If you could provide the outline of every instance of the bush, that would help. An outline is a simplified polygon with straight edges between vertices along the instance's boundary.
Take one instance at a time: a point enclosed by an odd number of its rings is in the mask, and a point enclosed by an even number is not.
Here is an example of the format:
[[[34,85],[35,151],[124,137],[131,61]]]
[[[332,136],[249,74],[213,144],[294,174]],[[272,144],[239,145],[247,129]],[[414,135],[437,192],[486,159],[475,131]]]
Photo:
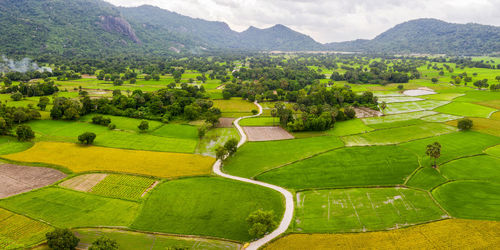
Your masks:
[[[29,141],[35,138],[35,135],[30,126],[26,125],[21,125],[17,127],[16,132],[17,137],[18,141]]]
[[[238,140],[233,138],[229,140],[224,144],[224,147],[229,155],[233,155],[237,150]]]
[[[459,120],[457,125],[458,129],[462,131],[469,130],[473,127],[473,121],[471,119],[465,118]]]
[[[17,92],[11,95],[11,99],[14,101],[18,101],[22,100],[23,96],[20,92]]]
[[[141,121],[141,122],[138,126],[138,127],[141,131],[145,131],[149,129],[149,125],[148,121]]]
[[[94,116],[92,119],[92,123],[95,124],[100,125],[107,126],[112,123],[110,118],[103,117],[102,115],[97,115],[99,116]]]
[[[80,240],[68,229],[56,229],[52,232],[50,232],[46,234],[47,243],[50,249],[61,250],[75,249],[75,248]]]
[[[91,246],[90,245],[89,250],[114,250],[119,248],[117,243],[116,240],[113,240],[104,236],[102,236],[93,242]]]
[[[79,142],[83,144],[87,144],[88,145],[93,144],[94,141],[96,137],[96,134],[91,132],[86,132],[77,137],[79,141]]]
[[[274,218],[274,213],[271,209],[271,211],[264,211],[260,209],[259,209],[248,216],[246,220],[250,227],[249,232],[250,235],[256,238],[259,238],[272,231],[277,225],[277,223]]]
[[[251,111],[253,115],[257,115],[258,113],[258,111],[254,109],[254,110]]]
[[[108,125],[108,127],[111,131],[112,130],[116,129],[116,125],[111,123],[111,124]]]
[[[351,107],[346,107],[348,108],[345,108],[344,112],[347,117],[347,118],[351,119],[355,118],[356,114],[355,110]]]

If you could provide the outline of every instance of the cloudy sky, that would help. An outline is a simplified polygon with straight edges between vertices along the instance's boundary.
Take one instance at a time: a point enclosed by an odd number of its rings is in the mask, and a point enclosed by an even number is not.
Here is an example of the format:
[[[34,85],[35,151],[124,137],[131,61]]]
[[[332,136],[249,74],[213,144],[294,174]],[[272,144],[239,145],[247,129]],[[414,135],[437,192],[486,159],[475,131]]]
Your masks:
[[[500,26],[500,0],[105,0],[116,5],[123,6],[137,6],[145,4],[153,5],[185,15],[215,21],[223,21],[229,24],[232,29],[242,31],[251,26],[266,28],[278,24],[283,24],[293,29],[311,36],[319,42],[329,42],[351,40],[361,38],[370,39],[399,23],[412,19],[428,17],[441,19],[449,22],[464,23],[472,22]]]

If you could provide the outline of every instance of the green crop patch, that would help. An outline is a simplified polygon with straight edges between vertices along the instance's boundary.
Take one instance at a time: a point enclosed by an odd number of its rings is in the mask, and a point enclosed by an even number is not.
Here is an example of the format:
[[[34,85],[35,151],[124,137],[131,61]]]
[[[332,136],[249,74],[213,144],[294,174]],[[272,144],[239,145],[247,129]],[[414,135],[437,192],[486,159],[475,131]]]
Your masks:
[[[402,127],[379,130],[363,134],[342,137],[342,140],[345,142],[346,146],[381,145],[396,144],[413,140],[440,135],[453,132],[457,130],[456,128],[446,125],[437,123],[427,123],[423,124],[420,124]]]
[[[159,232],[181,234],[210,236],[241,241],[247,241],[251,239],[248,233],[248,226],[245,220],[250,213],[258,209],[273,210],[277,220],[281,219],[284,209],[281,195],[274,190],[254,185],[221,178],[211,178],[203,177],[176,180],[167,182],[160,185],[153,190],[144,205],[141,212],[133,224],[132,228],[141,230]]]
[[[458,132],[424,139],[401,144],[402,147],[414,153],[420,157],[421,166],[431,166],[430,158],[425,154],[426,146],[435,142],[438,142],[442,145],[440,158],[437,159],[437,163],[440,164],[461,157],[476,155],[483,153],[483,150],[496,144],[500,143],[500,137],[493,136],[472,131],[467,132]]]
[[[441,175],[439,171],[434,168],[429,167],[425,167],[417,171],[409,180],[408,179],[407,186],[414,187],[422,189],[429,190],[447,181],[447,179]]]
[[[24,214],[30,217],[48,222],[57,227],[84,227],[107,226],[128,226],[136,216],[139,204],[135,202],[121,200],[101,197],[85,193],[54,187],[49,187],[9,198],[0,201],[0,206],[18,213]]]
[[[249,118],[241,120],[240,125],[243,126],[278,126],[279,124],[279,118],[273,117],[255,117],[253,118]]]
[[[266,182],[293,189],[340,187],[374,186],[383,185],[392,185],[404,183],[406,177],[410,175],[418,166],[417,156],[397,146],[374,146],[372,147],[357,147],[343,148],[326,153],[276,169],[270,171],[257,176],[257,179]]]
[[[117,116],[105,115],[100,115],[106,118],[110,118],[111,119],[111,123],[116,125],[117,129],[127,130],[132,131],[139,132],[138,126],[141,122],[143,120],[133,118]],[[162,123],[157,121],[147,120],[149,124],[149,128],[150,130],[154,130],[158,128],[164,124]],[[96,116],[99,116],[99,114],[90,114],[92,115],[87,115],[80,118],[80,122],[81,121],[92,123],[92,118]]]
[[[230,174],[245,177],[251,177],[270,169],[295,161],[303,159],[328,150],[342,147],[343,143],[339,138],[331,136],[322,136],[310,138],[278,141],[258,142],[249,142],[242,146],[235,155],[227,160],[224,165],[224,171]]]
[[[385,111],[384,109],[384,113],[389,114],[394,114],[412,112],[428,110],[432,110],[440,106],[442,106],[449,103],[449,101],[427,100],[423,100],[425,101],[408,102],[396,103],[391,103],[387,104],[387,107]]]
[[[497,191],[500,190],[500,184],[486,181],[455,181],[443,185],[432,191],[432,194],[441,205],[453,216],[458,218],[473,219],[496,220],[500,220],[500,193]]]
[[[481,117],[486,118],[490,116],[490,114],[496,111],[496,109],[491,108],[475,104],[463,102],[453,102],[451,103],[441,107],[437,108],[436,111],[443,113],[460,116],[473,117]]]
[[[155,182],[155,180],[149,178],[127,175],[109,174],[101,181],[91,189],[90,193],[106,196],[114,198],[118,198],[136,200],[140,199],[147,189],[151,187]]]
[[[308,191],[297,193],[297,207],[296,218],[294,227],[296,232],[315,233],[346,232],[360,232],[395,229],[433,220],[438,220],[446,215],[432,200],[428,193],[411,189],[401,188],[359,188],[357,189],[343,189]]]
[[[138,150],[159,151],[166,152],[189,153],[193,153],[197,144],[197,140],[192,139],[172,138],[167,138],[148,134],[130,133],[118,131],[111,131],[102,135],[98,135],[95,141],[95,145],[99,146]]]
[[[465,93],[465,95],[455,99],[455,101],[464,102],[482,102],[487,101],[500,100],[500,92],[484,91],[470,91]]]
[[[437,114],[435,115],[427,116],[420,119],[427,122],[445,122],[455,120],[462,118],[461,116],[458,116],[446,114]]]
[[[0,208],[0,249],[24,249],[37,244],[45,240],[45,234],[53,230],[51,226],[38,221],[33,220],[29,218]]]
[[[500,159],[495,157],[484,155],[462,158],[447,163],[441,166],[440,169],[441,172],[446,178],[454,180],[465,180],[474,179],[489,180],[493,181],[496,180],[500,180]]]
[[[33,146],[33,143],[29,142],[19,142],[16,138],[7,136],[0,136],[0,155],[5,155],[24,151],[28,149]]]
[[[464,95],[465,94],[459,93],[441,93],[437,94],[421,96],[419,97],[431,100],[435,100],[450,101],[454,99]]]
[[[150,133],[153,135],[164,137],[173,138],[188,139],[197,140],[198,138],[198,134],[197,127],[189,125],[171,124],[166,124]]]
[[[386,123],[390,123],[404,121],[421,118],[422,117],[437,114],[437,112],[431,111],[418,111],[416,112],[406,113],[376,117],[366,118],[362,119],[365,124],[369,125]]]
[[[485,154],[486,153],[490,155],[495,156],[500,158],[500,145],[496,145],[496,146],[491,147],[485,150]]]
[[[359,119],[354,119],[346,121],[338,122],[334,123],[334,128],[328,131],[328,134],[335,136],[343,136],[357,134],[373,131],[373,128],[371,128],[366,125]]]

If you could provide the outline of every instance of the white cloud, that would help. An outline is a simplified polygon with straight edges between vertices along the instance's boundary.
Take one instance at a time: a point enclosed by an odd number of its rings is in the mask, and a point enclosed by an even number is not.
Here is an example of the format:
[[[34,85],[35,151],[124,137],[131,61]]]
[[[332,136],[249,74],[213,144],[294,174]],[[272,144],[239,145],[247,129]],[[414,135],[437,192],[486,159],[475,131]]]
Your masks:
[[[408,20],[419,18],[437,18],[449,22],[466,23],[473,22],[500,26],[500,0],[415,0],[411,1],[401,0],[266,0],[105,0],[111,3],[122,6],[136,6],[147,4],[156,6],[188,16],[215,21],[223,21],[229,24],[231,28],[241,31],[251,26],[262,28],[270,27],[276,24],[282,24],[300,32],[310,35],[319,42],[327,42],[351,40],[361,38],[370,39],[395,25]]]

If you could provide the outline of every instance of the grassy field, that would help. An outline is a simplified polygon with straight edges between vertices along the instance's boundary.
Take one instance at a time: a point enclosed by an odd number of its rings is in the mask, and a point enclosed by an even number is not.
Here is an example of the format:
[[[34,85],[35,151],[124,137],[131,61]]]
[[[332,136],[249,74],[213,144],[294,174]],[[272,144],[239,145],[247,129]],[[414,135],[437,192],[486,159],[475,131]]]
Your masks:
[[[226,142],[232,138],[239,140],[240,136],[238,132],[235,128],[213,128],[215,129],[210,129],[200,141],[195,152],[207,156],[216,157],[215,150],[218,146],[223,146]]]
[[[367,126],[359,119],[353,119],[347,121],[337,122],[335,123],[334,128],[328,131],[328,134],[335,136],[343,136],[356,134],[370,132],[368,131],[373,131],[373,129]]]
[[[140,151],[108,148],[92,146],[84,146],[76,144],[64,143],[41,142],[36,144],[31,148],[23,152],[4,156],[7,159],[24,162],[34,162],[52,164],[62,166],[67,168],[74,172],[101,171],[109,171],[139,174],[169,178],[174,177],[197,175],[206,175],[211,173],[211,167],[215,158],[191,154]]]
[[[115,124],[117,128],[117,129],[124,130],[139,132],[138,126],[141,122],[143,120],[139,119],[131,118],[118,116],[104,115],[100,115],[102,116],[111,119],[111,123]],[[150,130],[154,130],[164,125],[163,124],[163,123],[156,121],[148,120]],[[91,123],[94,116],[98,116],[100,114],[90,114],[92,115],[87,115],[80,118],[79,120],[84,122]]]
[[[0,136],[0,155],[10,154],[24,151],[28,149],[33,146],[33,143],[29,142],[19,142],[16,138],[8,136]]]
[[[34,191],[5,199],[0,201],[0,206],[21,214],[37,219],[43,220],[57,227],[84,227],[107,226],[128,226],[136,216],[139,204],[135,202],[106,198],[56,187],[51,187]]]
[[[188,178],[164,183],[154,189],[145,203],[141,212],[133,224],[132,228],[148,231],[182,234],[211,236],[241,241],[246,241],[252,239],[248,234],[248,226],[245,221],[246,217],[252,212],[258,209],[273,210],[277,218],[281,218],[284,209],[281,195],[271,189],[221,178],[211,178]]]
[[[435,198],[443,207],[447,211],[454,217],[468,219],[496,220],[500,220],[500,193],[497,191],[500,190],[500,184],[491,182],[481,181],[456,181],[448,183],[442,185],[432,191],[432,194]]]
[[[500,100],[500,92],[482,91],[469,91],[465,93],[465,95],[455,99],[455,101],[462,102],[482,102],[487,101]]]
[[[148,234],[129,231],[108,229],[76,229],[75,232],[80,239],[79,246],[83,248],[91,245],[93,241],[102,236],[104,236],[117,241],[119,248],[125,250],[148,249],[158,250],[163,249],[185,249],[202,250],[206,249],[210,250],[225,249],[232,249],[236,250],[240,248],[240,245],[235,243],[224,241],[204,239],[200,238],[167,236],[156,234]]]
[[[344,189],[322,190],[309,191],[297,193],[297,208],[295,224],[295,231],[308,233],[345,232],[364,232],[368,231],[396,229],[424,222],[441,219],[445,214],[432,200],[428,193],[411,189],[399,188],[362,188],[358,189]]]
[[[312,245],[316,249],[320,250],[341,249],[440,249],[495,249],[500,243],[500,222],[449,219],[398,230],[364,233],[334,234],[291,234],[281,238],[267,246],[265,250],[279,250],[283,249],[294,250],[310,249]]]
[[[435,168],[427,167],[423,167],[410,178],[407,183],[408,186],[422,189],[429,190],[447,181],[447,179],[442,176]]]
[[[223,113],[223,117],[235,117],[241,116],[250,115],[252,110],[258,110],[257,106],[251,102],[244,100],[240,98],[232,98],[229,100],[213,100],[214,104],[213,106],[220,109]],[[235,116],[235,113],[239,115]]]
[[[402,147],[418,155],[422,166],[430,166],[430,161],[429,157],[425,155],[426,146],[435,142],[439,142],[442,146],[441,151],[441,157],[436,161],[439,164],[461,157],[480,154],[487,148],[500,143],[500,138],[472,131],[468,132],[458,132],[424,139],[401,144]]]
[[[486,153],[490,155],[495,156],[500,158],[500,145],[495,145],[497,146],[491,147],[485,150],[485,154]]]
[[[394,114],[411,112],[428,110],[432,110],[438,107],[446,104],[450,102],[446,101],[432,100],[425,100],[423,101],[409,102],[395,103],[391,103],[387,104],[387,108],[384,111],[385,114]]]
[[[279,118],[275,117],[256,117],[254,118],[250,118],[241,120],[240,125],[243,126],[278,126],[279,124]]]
[[[454,99],[464,95],[465,94],[459,93],[439,93],[441,94],[437,94],[421,96],[419,97],[427,99],[432,100],[451,101]]]
[[[256,179],[266,182],[293,189],[317,188],[338,187],[350,187],[400,184],[404,183],[406,177],[414,171],[418,166],[418,162],[415,155],[397,146],[374,146],[372,147],[356,147],[344,148],[325,153],[318,156],[291,164],[259,175]]]
[[[420,124],[403,127],[380,130],[375,131],[363,134],[342,137],[342,140],[345,142],[346,146],[381,145],[395,144],[428,137],[436,136],[456,131],[456,128],[442,124],[436,123],[427,123],[423,124]]]
[[[170,138],[191,139],[197,141],[198,139],[198,132],[197,127],[189,125],[173,124],[164,124],[164,125],[160,127],[152,132],[150,133],[153,135]]]
[[[135,200],[139,200],[147,189],[152,186],[155,180],[149,178],[127,175],[109,174],[104,179],[91,189],[90,193],[96,194],[109,197],[116,198]]]
[[[230,174],[245,177],[252,177],[264,171],[295,161],[323,152],[344,146],[341,140],[336,137],[328,136],[320,136],[311,138],[278,141],[258,142],[250,142],[243,145],[234,156],[228,159],[224,165],[224,171]]]
[[[443,176],[451,180],[459,180],[476,179],[489,180],[493,181],[496,180],[500,180],[500,159],[495,157],[484,155],[462,158],[447,163],[440,167],[440,170]]]
[[[451,103],[443,106],[436,109],[436,111],[443,113],[455,115],[459,116],[476,117],[480,117],[487,118],[493,112],[497,110],[495,109],[475,104],[463,102],[453,102]]]
[[[33,220],[24,216],[0,208],[0,249],[23,249],[41,242],[45,240],[45,234],[53,230],[51,226],[38,221]]]

